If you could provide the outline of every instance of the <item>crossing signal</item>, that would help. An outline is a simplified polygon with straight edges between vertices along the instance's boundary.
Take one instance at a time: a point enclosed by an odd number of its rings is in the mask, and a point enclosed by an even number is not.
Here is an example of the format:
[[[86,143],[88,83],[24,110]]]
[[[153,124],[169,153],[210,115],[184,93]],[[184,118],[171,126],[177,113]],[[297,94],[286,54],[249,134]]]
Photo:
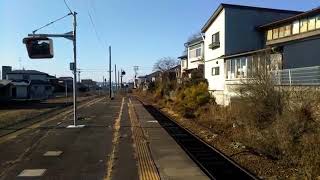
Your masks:
[[[45,37],[28,37],[23,39],[23,43],[26,44],[26,49],[27,47],[28,54],[31,59],[39,59],[52,58],[54,57],[53,48],[53,40]]]

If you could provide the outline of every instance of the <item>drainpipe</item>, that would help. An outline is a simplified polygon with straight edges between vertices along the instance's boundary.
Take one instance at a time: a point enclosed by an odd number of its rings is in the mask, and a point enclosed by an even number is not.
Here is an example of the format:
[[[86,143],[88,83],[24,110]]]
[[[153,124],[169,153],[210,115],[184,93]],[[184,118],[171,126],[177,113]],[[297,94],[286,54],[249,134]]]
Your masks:
[[[205,38],[203,33],[200,33],[203,41],[203,46],[202,55],[204,64],[203,71],[203,76],[205,79],[205,58],[204,60],[205,56],[205,46],[206,48],[205,43]]]

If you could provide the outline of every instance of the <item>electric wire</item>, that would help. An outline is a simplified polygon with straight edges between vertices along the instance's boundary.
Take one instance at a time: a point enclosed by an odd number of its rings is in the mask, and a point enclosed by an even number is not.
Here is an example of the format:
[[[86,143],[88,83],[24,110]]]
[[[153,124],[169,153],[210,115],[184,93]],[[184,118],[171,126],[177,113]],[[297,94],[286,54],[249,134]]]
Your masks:
[[[68,9],[71,14],[72,12],[72,11],[68,5],[66,1],[67,0],[64,0],[64,3]]]

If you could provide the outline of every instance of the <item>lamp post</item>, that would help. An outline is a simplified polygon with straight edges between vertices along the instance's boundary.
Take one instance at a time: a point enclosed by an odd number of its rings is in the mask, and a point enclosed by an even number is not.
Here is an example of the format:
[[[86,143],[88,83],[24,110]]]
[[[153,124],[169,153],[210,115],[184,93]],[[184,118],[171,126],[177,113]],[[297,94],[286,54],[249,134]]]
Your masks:
[[[73,53],[74,61],[72,66],[73,76],[73,107],[74,111],[73,118],[73,125],[69,125],[68,128],[81,128],[85,126],[83,125],[78,125],[76,124],[77,116],[77,47],[76,42],[77,28],[77,12],[70,12],[70,13],[63,17],[63,18],[70,15],[74,16],[73,17],[73,33],[72,31],[64,34],[35,34],[36,31],[53,23],[50,23],[34,31],[33,32],[32,34],[28,34],[28,36],[35,38],[36,37],[46,37],[44,38],[53,37],[62,37],[73,41]],[[62,18],[58,19],[58,20],[62,19]]]

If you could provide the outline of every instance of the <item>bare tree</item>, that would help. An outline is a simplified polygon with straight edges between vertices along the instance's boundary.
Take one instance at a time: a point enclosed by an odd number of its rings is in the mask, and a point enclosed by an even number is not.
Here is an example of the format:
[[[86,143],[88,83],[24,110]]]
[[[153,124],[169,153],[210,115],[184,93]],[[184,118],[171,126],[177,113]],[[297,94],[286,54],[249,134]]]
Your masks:
[[[199,32],[192,34],[188,39],[187,41],[190,42],[194,40],[199,38],[200,36],[201,38],[201,33]]]
[[[179,65],[179,61],[176,59],[172,57],[164,57],[158,60],[157,61],[154,65],[153,68],[154,71],[159,71],[164,72],[178,65]]]

